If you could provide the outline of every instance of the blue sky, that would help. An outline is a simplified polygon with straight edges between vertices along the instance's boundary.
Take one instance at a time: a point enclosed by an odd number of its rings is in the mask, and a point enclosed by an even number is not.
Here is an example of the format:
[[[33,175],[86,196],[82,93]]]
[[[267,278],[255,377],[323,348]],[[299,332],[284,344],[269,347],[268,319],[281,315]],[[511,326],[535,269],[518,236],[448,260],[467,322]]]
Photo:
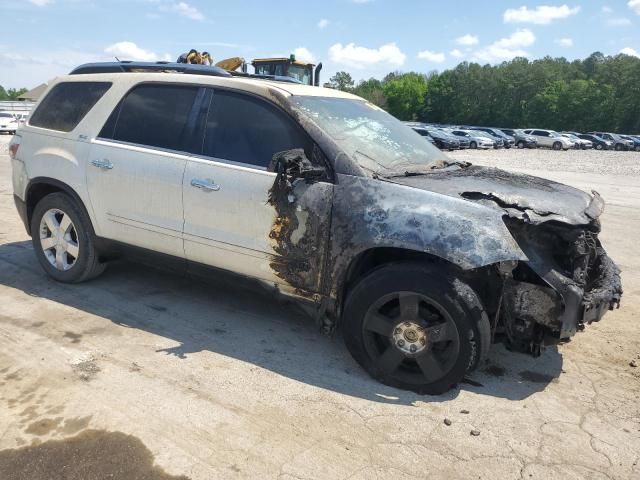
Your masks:
[[[373,76],[380,77],[393,70],[426,72],[449,68],[465,60],[494,64],[518,56],[537,58],[547,55],[582,58],[597,50],[609,55],[624,52],[640,56],[640,0],[593,1],[579,0],[570,3],[494,0],[490,1],[372,0],[273,1],[255,0],[0,0],[0,16],[3,20],[0,38],[0,85],[7,87],[32,87],[85,62],[112,59],[114,55],[122,59],[155,60],[173,59],[190,48],[210,51],[216,59],[239,56],[249,59],[263,56],[296,54],[324,64],[323,80],[339,70],[349,71],[356,80]]]

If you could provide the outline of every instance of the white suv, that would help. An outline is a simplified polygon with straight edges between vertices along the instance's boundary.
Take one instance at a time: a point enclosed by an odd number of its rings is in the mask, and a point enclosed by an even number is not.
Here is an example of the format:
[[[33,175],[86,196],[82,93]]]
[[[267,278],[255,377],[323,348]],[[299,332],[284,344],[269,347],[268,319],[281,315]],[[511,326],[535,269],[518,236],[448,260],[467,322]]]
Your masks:
[[[575,143],[569,139],[552,130],[532,129],[525,129],[524,133],[533,137],[537,140],[540,147],[546,147],[555,150],[568,150],[575,147]]]
[[[238,78],[211,66],[118,63],[87,65],[54,82],[10,144],[15,202],[43,269],[56,280],[74,284],[102,273],[108,260],[134,248],[179,259],[184,265],[213,267],[251,277],[306,303],[326,331],[340,327],[351,354],[372,376],[387,384],[428,394],[444,392],[480,364],[494,337],[506,341],[510,348],[537,355],[545,344],[566,339],[619,303],[621,292],[619,272],[598,241],[599,217],[604,205],[601,198],[551,181],[453,161],[398,120],[364,99],[338,91],[270,79]]]

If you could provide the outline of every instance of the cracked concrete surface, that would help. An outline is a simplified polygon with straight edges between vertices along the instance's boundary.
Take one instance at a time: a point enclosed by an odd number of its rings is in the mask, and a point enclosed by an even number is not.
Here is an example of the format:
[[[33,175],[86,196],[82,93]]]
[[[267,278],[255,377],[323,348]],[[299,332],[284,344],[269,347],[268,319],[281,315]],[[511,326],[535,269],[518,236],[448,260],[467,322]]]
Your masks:
[[[496,344],[486,365],[457,389],[439,397],[421,396],[383,386],[368,378],[349,356],[339,337],[324,338],[298,309],[245,286],[236,289],[225,276],[204,282],[131,264],[113,264],[100,279],[75,287],[49,281],[40,269],[12,203],[8,157],[0,156],[0,319],[0,451],[5,451],[52,439],[66,439],[88,429],[123,433],[140,439],[166,473],[197,479],[230,478],[328,479],[415,478],[515,478],[617,479],[640,478],[640,369],[628,366],[640,353],[640,258],[635,252],[640,231],[640,173],[631,169],[627,175],[558,167],[558,158],[575,167],[581,152],[505,152],[462,152],[461,158],[509,168],[509,155],[536,155],[535,173],[585,189],[596,188],[607,201],[602,238],[611,255],[622,266],[625,294],[621,310],[610,313],[566,345],[546,351],[539,359],[511,353]],[[610,155],[626,155],[625,161],[640,160],[640,153],[603,155],[601,163],[615,161]],[[543,170],[546,161],[554,167]]]

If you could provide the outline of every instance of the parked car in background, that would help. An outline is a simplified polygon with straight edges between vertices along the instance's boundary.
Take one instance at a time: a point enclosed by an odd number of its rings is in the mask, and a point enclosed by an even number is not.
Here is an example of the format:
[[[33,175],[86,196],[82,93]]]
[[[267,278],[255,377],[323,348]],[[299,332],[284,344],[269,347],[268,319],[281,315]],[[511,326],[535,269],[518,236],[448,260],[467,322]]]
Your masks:
[[[477,135],[482,136],[488,139],[493,142],[493,148],[496,149],[504,148],[504,144],[502,139],[495,138],[495,137],[486,132],[478,130],[469,130]]]
[[[525,134],[533,136],[537,140],[540,147],[550,148],[556,150],[567,150],[574,147],[574,142],[565,137],[562,136],[557,132],[553,130],[533,129],[524,129],[523,131]]]
[[[613,149],[614,144],[612,141],[603,139],[603,138],[596,135],[588,134],[577,134],[578,138],[585,140],[591,141],[594,149],[601,150],[608,150]]]
[[[7,112],[0,112],[0,134],[7,133],[14,136],[17,130],[20,125],[18,120],[13,113]]]
[[[502,140],[502,145],[507,149],[515,146],[515,142],[514,138],[509,136],[504,133],[499,129],[490,127],[467,127],[471,130],[476,130],[483,131],[489,134],[495,138]]]
[[[428,125],[412,123],[405,123],[409,126],[417,133],[424,137],[428,137],[432,140],[434,145],[441,150],[446,150],[451,151],[460,149],[460,141],[451,135],[445,135],[445,133],[437,129],[426,126]]]
[[[613,142],[613,147],[616,151],[620,151],[629,150],[634,148],[634,144],[631,140],[627,140],[623,139],[620,135],[614,133],[606,132],[587,132],[590,134],[599,136],[606,140]]]
[[[620,135],[623,139],[632,141],[633,143],[633,150],[638,151],[640,151],[640,139],[634,136],[628,135]]]
[[[453,134],[450,128],[442,127],[440,127],[436,129],[442,132],[446,135],[453,138],[454,139],[458,140],[460,144],[460,149],[469,149],[470,147],[471,141],[467,138],[462,136],[458,136]]]
[[[495,143],[493,139],[485,135],[480,135],[480,133],[476,131],[457,129],[449,129],[450,133],[458,137],[468,140],[469,144],[469,148],[474,149],[489,149],[494,148]]]
[[[560,134],[565,137],[574,142],[574,148],[584,150],[593,148],[593,144],[590,140],[584,139],[579,138],[578,136],[573,133],[569,132],[561,132]]]
[[[538,144],[537,140],[532,136],[525,134],[522,130],[518,129],[501,129],[502,132],[509,136],[513,137],[515,142],[515,146],[520,149],[527,148],[537,148]]]

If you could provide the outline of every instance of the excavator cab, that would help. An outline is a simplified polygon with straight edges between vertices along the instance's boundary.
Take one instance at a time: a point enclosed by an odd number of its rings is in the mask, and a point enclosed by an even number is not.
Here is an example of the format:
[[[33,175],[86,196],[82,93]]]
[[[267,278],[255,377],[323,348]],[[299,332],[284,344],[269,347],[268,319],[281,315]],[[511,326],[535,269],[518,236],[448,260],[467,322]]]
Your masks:
[[[312,86],[319,86],[320,82],[320,72],[322,68],[321,63],[316,66],[314,64],[297,61],[293,54],[288,58],[270,58],[254,59],[251,63],[255,70],[255,74],[260,75],[268,75],[286,77],[290,77],[304,84]]]

